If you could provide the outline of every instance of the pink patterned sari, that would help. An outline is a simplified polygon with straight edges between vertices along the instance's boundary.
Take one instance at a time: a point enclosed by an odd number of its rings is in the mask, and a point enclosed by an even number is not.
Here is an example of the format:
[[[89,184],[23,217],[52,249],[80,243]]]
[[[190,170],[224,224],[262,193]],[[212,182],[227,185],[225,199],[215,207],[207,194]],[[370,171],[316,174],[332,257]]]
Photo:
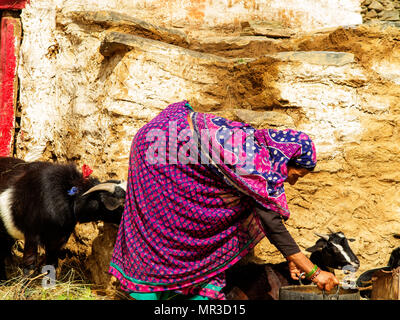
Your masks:
[[[119,229],[109,272],[120,280],[122,289],[133,293],[135,298],[146,297],[162,292],[173,292],[188,295],[198,295],[214,299],[225,299],[221,290],[225,285],[225,270],[233,265],[249,252],[264,236],[264,232],[254,211],[255,205],[277,212],[287,219],[289,215],[283,184],[287,175],[287,164],[289,160],[300,166],[312,169],[316,164],[314,144],[304,133],[291,130],[279,131],[270,129],[257,130],[246,124],[232,121],[209,114],[194,112],[186,100],[169,106],[156,117],[138,131],[134,138],[131,148],[127,195],[124,212]],[[227,194],[235,195],[240,201],[231,205],[227,204],[223,196]],[[187,118],[188,113],[193,121],[194,133],[189,128]]]

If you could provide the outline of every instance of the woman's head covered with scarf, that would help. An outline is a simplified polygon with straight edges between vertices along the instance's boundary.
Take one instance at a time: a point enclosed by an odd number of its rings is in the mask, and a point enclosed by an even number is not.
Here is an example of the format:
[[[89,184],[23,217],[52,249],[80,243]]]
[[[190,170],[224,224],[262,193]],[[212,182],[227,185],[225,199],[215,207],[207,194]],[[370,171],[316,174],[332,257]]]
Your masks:
[[[286,181],[293,185],[288,177],[289,173],[288,167],[301,168],[307,169],[306,172],[314,170],[317,162],[315,145],[309,136],[303,132],[290,129],[283,130],[269,129],[261,129],[254,132],[255,140],[264,148],[254,159],[255,163],[256,173],[261,176],[266,180],[267,184],[266,188],[267,194],[263,195],[269,198],[269,200],[278,204],[288,210],[286,200],[283,182]]]
[[[286,200],[284,184],[288,177],[288,167],[303,168],[312,171],[316,165],[316,154],[314,144],[308,135],[300,131],[289,129],[282,130],[270,129],[256,129],[248,124],[230,120],[210,114],[194,113],[192,115],[192,120],[195,128],[202,138],[210,139],[210,143],[203,150],[209,150],[215,160],[215,165],[225,176],[229,177],[229,181],[245,194],[249,195],[266,208],[277,212],[286,217],[290,216]]]
[[[314,170],[317,163],[315,145],[309,136],[303,132],[290,129],[281,130],[271,129],[263,129],[255,131],[255,137],[257,141],[268,149],[268,160],[270,163],[270,168],[283,177],[287,174],[287,166],[289,166],[308,169],[310,171]]]

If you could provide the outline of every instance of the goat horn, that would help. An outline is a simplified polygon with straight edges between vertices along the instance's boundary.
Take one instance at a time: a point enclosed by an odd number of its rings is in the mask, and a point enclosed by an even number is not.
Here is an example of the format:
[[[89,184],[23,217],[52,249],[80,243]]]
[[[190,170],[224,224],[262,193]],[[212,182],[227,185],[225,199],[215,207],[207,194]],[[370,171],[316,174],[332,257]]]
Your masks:
[[[335,233],[333,230],[328,227],[327,226],[328,231],[333,234],[334,233]]]
[[[329,236],[325,234],[321,234],[316,232],[314,232],[314,234],[327,241],[329,240]]]
[[[101,183],[91,188],[83,194],[81,195],[84,196],[93,192],[98,191],[107,191],[111,193],[114,193],[115,189],[117,185],[118,184],[112,183]]]
[[[120,187],[126,192],[127,188],[127,181],[123,181],[119,184],[116,185]]]

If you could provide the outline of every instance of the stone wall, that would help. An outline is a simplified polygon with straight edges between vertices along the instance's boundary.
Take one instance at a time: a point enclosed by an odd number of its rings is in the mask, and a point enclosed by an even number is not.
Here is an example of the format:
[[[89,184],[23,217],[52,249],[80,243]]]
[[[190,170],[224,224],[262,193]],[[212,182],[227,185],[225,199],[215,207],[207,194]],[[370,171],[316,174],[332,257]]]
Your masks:
[[[399,29],[385,25],[361,25],[359,1],[179,1],[186,5],[180,11],[176,1],[104,1],[100,7],[95,1],[32,0],[21,15],[24,33],[18,73],[20,82],[21,128],[17,136],[16,155],[29,160],[39,159],[75,162],[79,165],[89,164],[100,178],[126,178],[130,143],[136,131],[170,103],[188,99],[196,110],[215,113],[236,120],[250,123],[256,127],[294,128],[309,133],[316,143],[319,163],[315,172],[300,180],[295,187],[286,187],[292,215],[287,227],[303,249],[317,241],[313,231],[341,230],[358,241],[351,244],[361,261],[361,271],[386,264],[391,250],[400,244],[391,235],[400,231],[400,159],[399,129],[400,125],[400,68]],[[96,283],[104,283],[111,248],[103,249],[115,236],[115,230],[106,226],[80,225],[68,245],[73,253],[86,255]],[[283,257],[264,239],[254,250],[256,260],[279,262]],[[265,11],[263,6],[297,8],[287,12],[306,12],[310,19],[297,19],[301,14],[276,15],[272,17],[260,16]],[[325,11],[327,23],[320,16]]]
[[[375,21],[379,20],[383,21],[400,22],[400,0],[364,0],[361,2],[362,6],[361,6],[363,18],[364,22],[371,21]]]

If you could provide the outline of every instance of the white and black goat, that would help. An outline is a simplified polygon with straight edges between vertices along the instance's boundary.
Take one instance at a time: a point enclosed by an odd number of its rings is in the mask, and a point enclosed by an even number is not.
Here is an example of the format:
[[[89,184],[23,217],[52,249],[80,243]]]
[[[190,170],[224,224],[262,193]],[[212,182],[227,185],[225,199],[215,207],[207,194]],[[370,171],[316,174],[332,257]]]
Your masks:
[[[278,264],[258,264],[252,263],[244,265],[236,265],[226,271],[226,285],[223,290],[228,300],[277,300],[279,297],[279,288],[283,286],[294,285],[298,285],[300,282],[291,278],[287,262],[283,262]],[[311,252],[310,260],[319,266],[322,270],[329,271],[333,269],[342,269],[346,266],[352,266],[354,271],[359,268],[360,262],[350,247],[348,241],[354,241],[354,239],[347,239],[342,232],[332,232],[329,234],[315,234],[320,237],[312,247],[306,249],[306,251]],[[306,280],[302,283],[308,283]]]
[[[101,184],[98,179],[91,177],[84,177],[73,164],[59,164],[47,162],[26,162],[20,159],[5,157],[0,157],[0,279],[5,279],[5,271],[4,260],[11,252],[11,248],[16,239],[24,240],[24,249],[22,263],[25,275],[36,267],[37,262],[38,246],[42,246],[45,250],[46,264],[57,265],[59,251],[66,243],[78,222],[102,221],[119,224],[122,215],[126,192],[120,181],[111,180]]]
[[[346,238],[342,232],[332,232],[329,234],[314,233],[321,238],[318,239],[314,246],[306,249],[306,251],[311,252],[310,260],[317,265],[323,270],[328,271],[332,271],[329,269],[336,269],[340,270],[346,266],[350,266],[353,270],[357,270],[360,264],[359,260],[350,247],[348,243],[356,240],[351,238]]]

